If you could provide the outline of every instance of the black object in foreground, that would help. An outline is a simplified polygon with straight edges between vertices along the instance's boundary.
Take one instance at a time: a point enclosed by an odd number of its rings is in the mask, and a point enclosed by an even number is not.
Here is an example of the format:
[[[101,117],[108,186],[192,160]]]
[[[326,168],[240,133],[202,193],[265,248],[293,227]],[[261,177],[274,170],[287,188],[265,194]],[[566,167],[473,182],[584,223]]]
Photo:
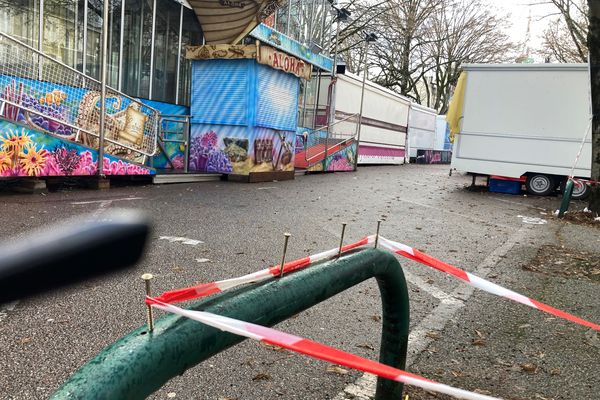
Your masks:
[[[78,219],[70,223],[24,237],[16,244],[0,247],[0,304],[42,292],[132,266],[141,258],[150,229],[149,223],[140,213],[128,211],[117,211],[104,214],[98,219]]]

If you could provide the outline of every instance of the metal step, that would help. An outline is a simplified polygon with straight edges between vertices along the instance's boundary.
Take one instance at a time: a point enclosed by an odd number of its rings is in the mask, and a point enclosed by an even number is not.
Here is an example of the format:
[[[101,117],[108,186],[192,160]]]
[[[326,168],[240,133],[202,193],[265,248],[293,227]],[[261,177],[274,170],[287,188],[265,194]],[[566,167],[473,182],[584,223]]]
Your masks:
[[[179,174],[173,173],[167,174],[158,174],[153,177],[153,183],[156,184],[183,183],[199,182],[203,182],[220,181],[222,176],[221,174],[197,174],[189,173],[187,174],[183,173]]]

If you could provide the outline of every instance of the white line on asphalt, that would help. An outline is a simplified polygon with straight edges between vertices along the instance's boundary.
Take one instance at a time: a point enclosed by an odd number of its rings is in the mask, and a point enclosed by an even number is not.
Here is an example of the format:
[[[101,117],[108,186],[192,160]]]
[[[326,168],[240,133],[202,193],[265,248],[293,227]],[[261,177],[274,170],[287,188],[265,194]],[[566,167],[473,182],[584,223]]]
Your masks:
[[[0,322],[1,322],[8,317],[8,313],[14,310],[17,305],[20,302],[17,300],[11,302],[0,305]]]
[[[108,202],[121,201],[129,201],[145,199],[142,197],[128,197],[126,198],[106,199],[101,200],[81,201],[75,202],[71,202],[71,205],[78,205],[95,204],[100,203],[100,204]]]
[[[426,335],[430,332],[443,330],[450,319],[463,307],[474,292],[474,288],[470,286],[459,285],[449,297],[441,300],[440,304],[417,325],[409,334],[409,353],[407,359],[407,367],[413,363],[418,355],[424,351],[434,339]],[[481,264],[472,272],[481,277],[486,277],[499,262],[518,242],[523,240],[531,226],[523,226],[514,233],[499,247],[487,256]],[[369,374],[364,374],[353,383],[349,384],[343,391],[337,394],[334,400],[370,400],[374,396],[376,384],[376,377]],[[412,274],[405,274],[406,278],[413,283],[409,278]],[[422,288],[427,291],[432,288]]]
[[[275,189],[278,187],[261,187],[257,188],[257,190],[264,190]]]
[[[451,295],[447,294],[438,287],[424,280],[418,276],[414,274],[407,269],[403,267],[403,272],[406,280],[416,286],[421,290],[427,293],[436,299],[441,301],[454,300]]]
[[[159,240],[166,240],[172,243],[175,242],[182,242],[183,244],[195,246],[203,243],[205,243],[201,241],[184,237],[164,236],[161,236],[160,235]]]

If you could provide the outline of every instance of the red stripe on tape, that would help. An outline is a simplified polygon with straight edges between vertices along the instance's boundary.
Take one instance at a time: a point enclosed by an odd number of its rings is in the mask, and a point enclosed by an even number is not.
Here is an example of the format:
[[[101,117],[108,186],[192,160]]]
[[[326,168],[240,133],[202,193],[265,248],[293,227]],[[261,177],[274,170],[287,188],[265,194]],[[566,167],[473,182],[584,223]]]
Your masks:
[[[532,299],[529,300],[539,309],[546,312],[559,317],[599,331],[600,331],[600,325],[596,324],[573,315]]]
[[[432,382],[422,377],[364,358],[306,339],[302,339],[295,343],[284,343],[264,337],[261,341],[282,347],[319,359],[337,364],[342,365],[358,370],[371,373],[385,378],[395,380],[399,375],[408,376],[423,381]]]
[[[221,292],[221,291],[217,286],[215,282],[211,282],[187,288],[167,291],[156,297],[156,300],[167,303],[176,303],[197,298],[200,297],[207,296]],[[146,302],[147,304],[151,304],[147,297]]]
[[[284,273],[288,273],[304,267],[310,265],[311,261],[310,257],[308,256],[303,258],[292,261],[284,264]],[[281,268],[280,265],[277,265],[269,268],[269,273],[274,276],[279,276]]]
[[[355,243],[349,244],[342,246],[342,252],[345,252],[356,248],[367,244],[369,243],[369,239],[370,238],[366,237]]]
[[[414,255],[412,255],[402,250],[395,252],[401,255],[411,259],[429,266],[440,271],[447,273],[456,277],[462,280],[469,282],[468,276],[466,272],[458,268],[451,265],[440,260],[430,256],[416,249],[413,249]]]

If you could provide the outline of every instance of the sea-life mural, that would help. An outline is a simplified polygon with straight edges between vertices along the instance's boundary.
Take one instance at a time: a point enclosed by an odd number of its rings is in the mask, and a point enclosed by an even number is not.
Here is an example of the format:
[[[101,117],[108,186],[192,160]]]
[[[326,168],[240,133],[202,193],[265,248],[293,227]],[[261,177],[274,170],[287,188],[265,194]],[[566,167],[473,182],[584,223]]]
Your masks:
[[[193,124],[190,151],[190,170],[211,173],[229,173],[245,175],[258,172],[285,171],[293,171],[294,150],[293,143],[294,133],[258,127],[253,128],[252,134],[247,135],[247,127]]]
[[[15,104],[6,103],[0,117],[39,129],[65,139],[76,141],[93,148],[97,148],[98,140],[95,136],[79,132],[74,127],[79,127],[92,132],[97,132],[99,128],[101,95],[99,91],[4,75],[0,75],[0,97]],[[152,126],[155,116],[148,108],[141,109],[141,104],[113,92],[108,92],[106,104],[105,136],[108,140],[105,149],[106,153],[140,163],[144,162],[144,156],[139,153],[110,142],[118,142],[133,148],[149,150],[153,145]]]
[[[7,100],[33,110],[62,121],[69,120],[72,109],[67,101],[69,96],[63,91],[59,89],[55,89],[48,91],[43,91],[32,94],[31,86],[26,84],[28,80],[17,80],[13,78],[4,86],[2,93],[2,97]],[[7,119],[27,124],[34,127],[38,127],[44,130],[70,139],[74,137],[74,133],[71,127],[48,118],[34,113],[30,113],[19,107],[7,103],[1,116]],[[4,82],[7,80],[3,78],[0,82]]]
[[[231,173],[233,169],[231,162],[225,153],[218,144],[219,140],[216,132],[210,129],[202,134],[192,136],[190,148],[190,163],[189,168],[190,170],[207,172],[212,173]]]
[[[16,124],[0,120],[0,177],[13,177],[78,176],[88,176],[97,174],[97,152],[93,150],[69,141],[35,130]],[[111,156],[105,156],[103,170],[105,175],[146,175],[153,174],[154,170]]]
[[[161,141],[157,151],[156,155],[152,157],[152,167],[158,169],[166,169],[184,171],[185,150],[186,150],[185,144],[170,140],[179,140],[183,139],[184,135],[185,124],[183,123],[184,119],[180,118],[170,118],[170,121],[162,120],[162,131],[165,141]],[[141,99],[143,103],[159,111],[161,115],[176,116],[187,116],[191,113],[188,106],[179,105],[168,103]],[[171,121],[177,119],[178,122]]]

